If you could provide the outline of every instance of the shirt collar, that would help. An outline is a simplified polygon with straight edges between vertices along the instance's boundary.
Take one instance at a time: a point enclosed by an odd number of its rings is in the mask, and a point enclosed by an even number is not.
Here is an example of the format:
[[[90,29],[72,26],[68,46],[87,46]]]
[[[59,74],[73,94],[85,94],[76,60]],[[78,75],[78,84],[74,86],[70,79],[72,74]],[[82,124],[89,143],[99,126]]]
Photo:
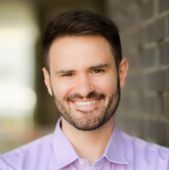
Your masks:
[[[121,135],[121,132],[116,126],[113,131],[113,133],[110,139],[107,147],[103,156],[109,160],[110,161],[114,163],[121,164],[128,164],[127,158],[124,156],[126,155],[125,142]]]
[[[61,120],[59,119],[56,126],[54,133],[52,142],[54,150],[56,160],[55,165],[60,169],[72,163],[78,159],[79,158],[73,147],[68,140],[64,135],[60,127]],[[113,163],[122,164],[128,164],[126,157],[125,158],[126,153],[125,144],[124,140],[121,135],[121,132],[116,126],[113,131],[112,135],[110,139],[107,147],[102,158],[104,157],[109,161]]]
[[[53,137],[52,141],[53,149],[54,147],[54,152],[56,160],[55,165],[60,169],[72,163],[76,160],[78,159],[78,155],[77,154],[68,140],[64,135],[60,127],[60,123],[61,123],[60,119],[59,119],[56,126]]]

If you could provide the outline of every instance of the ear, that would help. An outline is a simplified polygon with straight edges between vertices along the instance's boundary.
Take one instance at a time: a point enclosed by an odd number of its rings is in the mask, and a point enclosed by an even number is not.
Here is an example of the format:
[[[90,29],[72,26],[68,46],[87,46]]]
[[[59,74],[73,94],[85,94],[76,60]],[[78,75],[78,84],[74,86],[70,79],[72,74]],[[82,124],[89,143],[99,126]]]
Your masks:
[[[125,58],[124,57],[120,63],[119,68],[119,72],[120,86],[122,89],[125,85],[126,79],[128,71],[128,66],[129,68],[128,64],[128,60]]]
[[[48,92],[52,97],[53,95],[51,85],[50,74],[48,70],[44,67],[42,69],[44,78],[44,82],[47,88]]]

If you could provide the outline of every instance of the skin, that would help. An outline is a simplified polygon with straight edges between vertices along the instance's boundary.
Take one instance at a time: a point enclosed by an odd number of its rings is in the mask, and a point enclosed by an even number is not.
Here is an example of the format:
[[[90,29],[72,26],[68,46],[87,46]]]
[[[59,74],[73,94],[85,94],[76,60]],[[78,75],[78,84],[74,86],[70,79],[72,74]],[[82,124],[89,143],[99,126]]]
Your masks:
[[[61,119],[63,132],[72,144],[79,156],[92,162],[99,158],[103,153],[112,133],[114,125],[114,116],[113,116],[119,101],[119,90],[124,87],[128,68],[128,63],[126,59],[123,59],[120,64],[119,68],[117,71],[111,47],[107,40],[100,36],[92,35],[86,35],[84,36],[67,36],[61,37],[55,40],[50,47],[48,56],[49,70],[43,67],[44,81],[50,95],[54,97],[56,105],[60,111],[62,115]],[[84,146],[84,141],[86,145]]]

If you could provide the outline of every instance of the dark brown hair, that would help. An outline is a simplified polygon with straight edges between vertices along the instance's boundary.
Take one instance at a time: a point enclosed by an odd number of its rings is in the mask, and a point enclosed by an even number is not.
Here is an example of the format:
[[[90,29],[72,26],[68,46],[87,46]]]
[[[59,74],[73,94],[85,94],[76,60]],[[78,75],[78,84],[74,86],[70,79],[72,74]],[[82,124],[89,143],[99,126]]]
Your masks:
[[[112,48],[113,53],[115,57],[116,66],[118,67],[122,58],[121,45],[119,33],[118,29],[114,22],[110,19],[104,16],[101,16],[90,11],[84,10],[72,10],[63,13],[59,15],[47,25],[47,28],[44,34],[43,44],[44,54],[45,64],[48,68],[48,61],[47,63],[48,53],[51,45],[56,38],[68,35],[73,35],[77,36],[84,35],[98,35],[103,37],[108,41]]]

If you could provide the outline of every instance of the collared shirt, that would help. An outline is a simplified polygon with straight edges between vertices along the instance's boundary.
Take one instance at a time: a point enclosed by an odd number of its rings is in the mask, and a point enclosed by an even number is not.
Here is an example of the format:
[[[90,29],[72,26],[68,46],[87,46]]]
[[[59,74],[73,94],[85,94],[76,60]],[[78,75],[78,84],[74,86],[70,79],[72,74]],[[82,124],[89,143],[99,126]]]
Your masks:
[[[7,153],[0,155],[0,170],[169,170],[169,149],[159,146],[155,144],[151,144],[137,138],[129,136],[129,135],[121,131],[116,127],[114,130],[107,147],[103,155],[98,160],[91,164],[86,160],[81,159],[77,154],[68,140],[64,135],[60,127],[58,122],[54,133],[38,139],[31,143],[23,146]]]

